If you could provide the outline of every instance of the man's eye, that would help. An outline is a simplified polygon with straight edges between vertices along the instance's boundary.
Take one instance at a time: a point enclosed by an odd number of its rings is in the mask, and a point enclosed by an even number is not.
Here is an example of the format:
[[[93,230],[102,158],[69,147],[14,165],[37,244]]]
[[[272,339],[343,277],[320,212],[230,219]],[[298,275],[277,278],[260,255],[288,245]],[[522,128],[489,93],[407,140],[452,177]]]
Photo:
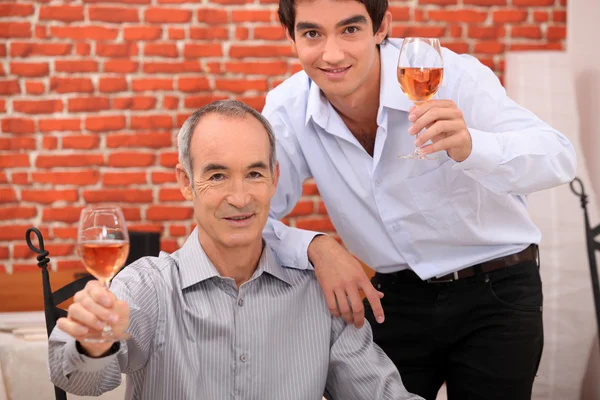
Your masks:
[[[357,33],[359,30],[359,28],[354,26],[350,26],[345,29],[345,33],[346,32],[350,34]]]
[[[263,177],[263,176],[260,172],[254,171],[249,173],[249,177],[254,178],[254,179]]]
[[[210,178],[211,181],[219,181],[224,179],[225,177],[224,175],[219,173],[220,174],[213,174]]]
[[[311,30],[312,31],[307,31],[304,35],[305,37],[313,39],[318,37],[319,35],[317,31]]]

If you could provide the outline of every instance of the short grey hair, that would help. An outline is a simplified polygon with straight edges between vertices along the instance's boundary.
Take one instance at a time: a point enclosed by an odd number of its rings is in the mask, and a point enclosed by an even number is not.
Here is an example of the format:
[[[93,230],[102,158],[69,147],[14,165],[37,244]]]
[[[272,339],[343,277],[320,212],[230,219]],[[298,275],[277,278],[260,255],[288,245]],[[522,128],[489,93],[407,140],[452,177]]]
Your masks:
[[[185,121],[180,130],[177,137],[178,153],[179,160],[191,181],[193,177],[192,160],[190,150],[191,140],[194,132],[198,124],[202,118],[210,114],[215,114],[226,117],[238,118],[242,118],[249,115],[255,118],[262,124],[266,131],[268,136],[270,145],[269,166],[272,173],[276,162],[276,151],[275,138],[272,127],[266,118],[254,109],[242,102],[235,100],[219,100],[206,105],[197,110]]]

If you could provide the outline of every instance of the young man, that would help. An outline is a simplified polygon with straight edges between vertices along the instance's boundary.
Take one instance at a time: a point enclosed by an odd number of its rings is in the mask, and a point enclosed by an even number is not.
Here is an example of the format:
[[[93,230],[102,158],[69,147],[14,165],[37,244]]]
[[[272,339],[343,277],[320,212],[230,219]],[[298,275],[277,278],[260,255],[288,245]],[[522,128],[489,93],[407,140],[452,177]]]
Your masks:
[[[396,71],[402,39],[386,39],[392,19],[385,0],[280,0],[279,16],[304,68],[268,94],[263,112],[276,131],[281,177],[272,205],[265,236],[285,265],[313,266],[332,312],[361,327],[365,314],[358,290],[365,291],[367,315],[373,321],[374,339],[395,362],[409,391],[433,400],[441,384],[446,380],[450,399],[528,399],[543,347],[542,292],[536,253],[541,234],[527,215],[526,194],[571,181],[575,171],[575,154],[567,138],[509,99],[494,73],[473,58],[443,49],[444,80],[435,98],[415,108],[399,87]],[[386,295],[381,301],[387,314],[384,325],[382,310],[377,290],[369,283],[359,263],[331,237],[288,227],[277,221],[291,211],[301,195],[303,180],[314,178],[334,226],[348,249],[377,272],[372,283]],[[412,152],[415,142],[425,154],[435,153],[437,160],[405,160],[398,156]],[[414,134],[424,130],[417,140]]]
[[[197,226],[181,249],[172,254],[163,253],[158,257],[146,257],[128,266],[114,278],[110,294],[94,281],[76,295],[67,317],[58,320],[58,328],[52,333],[49,351],[49,362],[52,382],[68,392],[81,395],[98,395],[119,385],[122,372],[127,374],[127,399],[203,399],[320,400],[325,391],[337,399],[357,399],[417,400],[421,398],[407,393],[392,362],[373,342],[370,329],[358,329],[329,313],[314,272],[283,268],[261,237],[278,180],[273,132],[265,118],[242,102],[222,101],[205,106],[188,118],[178,136],[179,160],[177,178],[183,196],[193,204]],[[116,344],[97,344],[80,341],[86,333],[100,329],[105,323],[111,323],[116,334],[127,331],[132,338]]]

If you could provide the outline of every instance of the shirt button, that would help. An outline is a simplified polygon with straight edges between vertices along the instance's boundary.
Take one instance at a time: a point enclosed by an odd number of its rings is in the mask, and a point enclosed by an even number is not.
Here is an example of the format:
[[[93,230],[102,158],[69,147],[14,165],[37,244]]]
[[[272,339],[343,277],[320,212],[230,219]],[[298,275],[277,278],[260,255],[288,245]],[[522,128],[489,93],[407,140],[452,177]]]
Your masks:
[[[375,182],[376,186],[380,186],[382,182],[382,180],[380,179],[379,179],[375,180]]]
[[[238,302],[238,306],[242,307],[244,305],[244,301],[243,299],[239,299]]]
[[[245,363],[246,361],[247,363],[248,358],[249,357],[245,354],[244,354],[240,356],[240,360]]]

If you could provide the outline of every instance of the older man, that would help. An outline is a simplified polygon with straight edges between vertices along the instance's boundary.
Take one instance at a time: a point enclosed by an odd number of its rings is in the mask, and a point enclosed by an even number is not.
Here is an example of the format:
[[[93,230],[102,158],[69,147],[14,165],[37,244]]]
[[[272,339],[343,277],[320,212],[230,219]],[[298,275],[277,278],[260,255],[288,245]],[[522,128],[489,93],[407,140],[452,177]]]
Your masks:
[[[359,329],[331,316],[313,271],[282,267],[272,251],[261,239],[278,179],[273,131],[265,118],[239,101],[214,102],[197,111],[185,122],[178,136],[180,164],[176,167],[179,186],[184,197],[193,203],[197,226],[182,248],[172,254],[162,253],[158,258],[146,257],[125,268],[112,282],[112,295],[92,282],[76,296],[67,318],[61,319],[51,338],[49,358],[52,382],[69,392],[82,395],[97,395],[114,388],[120,383],[121,373],[127,373],[127,399],[248,399],[299,400],[320,399],[325,391],[336,399],[418,399],[406,391],[392,362],[373,342],[370,327]],[[111,323],[116,334],[126,331],[132,338],[115,344],[92,344],[78,340],[104,323]]]

